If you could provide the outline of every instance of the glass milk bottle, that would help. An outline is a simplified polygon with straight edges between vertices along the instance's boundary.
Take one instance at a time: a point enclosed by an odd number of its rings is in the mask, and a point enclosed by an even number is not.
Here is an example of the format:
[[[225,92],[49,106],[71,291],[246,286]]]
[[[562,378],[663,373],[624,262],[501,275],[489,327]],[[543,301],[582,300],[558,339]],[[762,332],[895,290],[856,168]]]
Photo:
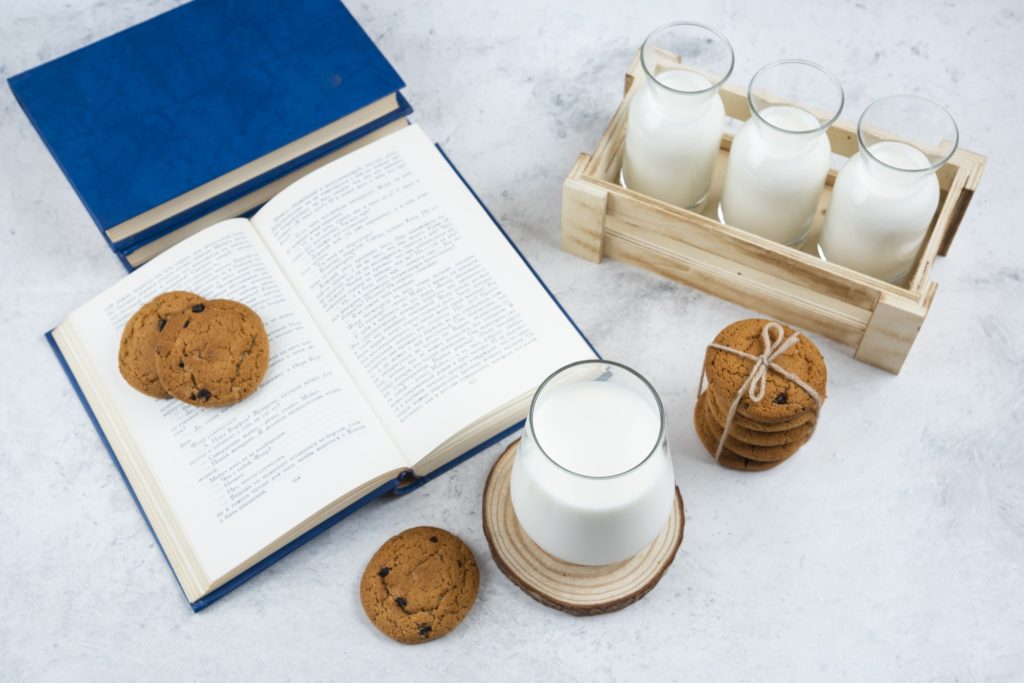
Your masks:
[[[936,172],[954,153],[958,143],[958,131],[955,122],[945,109],[928,99],[915,96],[901,95],[884,98],[873,103],[862,114],[857,128],[859,152],[844,165],[837,177],[818,247],[822,258],[890,282],[899,283],[908,275],[938,206],[940,190]]]
[[[646,80],[633,97],[629,110],[622,170],[622,182],[625,187],[683,208],[700,210],[706,201],[725,124],[724,106],[718,91],[731,72],[734,61],[732,47],[720,33],[702,24],[681,22],[664,26],[652,32],[643,43],[640,56]],[[681,61],[677,62],[667,55],[678,55]]]
[[[512,470],[510,495],[515,514],[524,532],[546,552],[566,562],[584,565],[608,565],[633,557],[651,543],[666,526],[674,504],[675,488],[673,468],[665,431],[665,414],[658,394],[645,378],[626,366],[608,361],[582,361],[565,367],[548,377],[535,394]]]
[[[825,132],[843,110],[844,94],[838,79],[822,67],[804,60],[781,60],[765,66],[754,75],[747,90],[751,115],[736,135],[732,143],[720,207],[720,216],[723,222],[787,245],[798,246],[803,243],[811,227],[831,161],[831,147]]]

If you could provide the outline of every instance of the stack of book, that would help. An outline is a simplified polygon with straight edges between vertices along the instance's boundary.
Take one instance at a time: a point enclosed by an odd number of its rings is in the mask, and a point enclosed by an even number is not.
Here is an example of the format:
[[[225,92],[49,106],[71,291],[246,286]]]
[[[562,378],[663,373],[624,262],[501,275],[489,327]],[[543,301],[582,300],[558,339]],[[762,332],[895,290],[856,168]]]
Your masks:
[[[114,252],[132,270],[174,244],[225,218],[249,215],[287,185],[316,168],[407,125],[411,107],[399,92],[405,83],[339,0],[293,0],[277,3],[255,3],[242,0],[196,0],[98,42],[8,79],[14,94]]]

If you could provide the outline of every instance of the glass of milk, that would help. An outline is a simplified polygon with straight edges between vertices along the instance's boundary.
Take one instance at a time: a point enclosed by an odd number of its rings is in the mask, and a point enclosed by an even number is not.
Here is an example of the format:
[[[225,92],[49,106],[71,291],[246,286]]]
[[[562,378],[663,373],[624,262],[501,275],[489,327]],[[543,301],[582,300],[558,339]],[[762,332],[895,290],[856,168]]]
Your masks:
[[[788,59],[774,62],[760,69],[753,77],[748,88],[748,99],[751,115],[735,136],[730,152],[720,207],[720,218],[726,223],[792,247],[801,245],[809,233],[830,166],[831,147],[826,134],[828,127],[839,117],[844,101],[843,89],[837,78],[823,67],[805,60]]]
[[[940,198],[940,190],[936,172],[954,153],[958,144],[958,129],[951,115],[937,103],[919,96],[899,95],[880,99],[866,108],[858,123],[858,154],[850,158],[838,174],[818,245],[822,258],[890,282],[899,283],[907,276],[915,261],[923,239],[934,217]]]
[[[546,552],[566,562],[584,565],[607,565],[633,557],[654,540],[667,524],[674,502],[674,473],[666,436],[664,411],[659,396],[649,382],[633,370],[615,362],[598,360],[574,363],[555,372],[541,385],[534,397],[511,474],[511,501],[524,532]]]
[[[733,50],[725,37],[710,27],[690,22],[678,22],[656,29],[645,40],[641,49],[641,61],[645,75],[644,81],[630,103],[621,176],[622,184],[628,188],[680,207],[699,211],[706,201],[725,124],[724,106],[718,91],[732,71],[734,62]],[[667,55],[679,56],[680,62],[671,57],[669,67],[664,63]]]

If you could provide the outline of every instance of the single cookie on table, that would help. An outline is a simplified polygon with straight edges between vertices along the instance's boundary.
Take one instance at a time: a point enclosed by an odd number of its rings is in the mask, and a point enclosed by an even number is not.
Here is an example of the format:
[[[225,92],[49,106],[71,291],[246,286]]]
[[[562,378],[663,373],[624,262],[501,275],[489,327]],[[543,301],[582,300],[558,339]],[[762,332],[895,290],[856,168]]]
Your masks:
[[[818,412],[807,412],[789,420],[776,423],[769,423],[759,422],[746,417],[737,412],[733,418],[733,424],[755,432],[763,433],[786,432],[816,421]],[[713,392],[704,391],[707,402],[707,408],[720,424],[724,424],[725,417],[734,397],[722,404]]]
[[[783,431],[774,431],[766,432],[749,429],[738,424],[734,416],[729,432],[729,439],[744,443],[751,446],[764,447],[784,446],[797,442],[802,442],[811,436],[817,420],[810,420],[798,427]],[[709,420],[709,424],[712,429],[720,434],[726,424],[725,415],[718,415],[713,405],[713,400],[706,391],[698,400],[703,403],[701,409]]]
[[[761,423],[776,424],[792,420],[802,415],[818,413],[819,404],[803,387],[774,371],[768,371],[764,399],[755,403],[747,396],[742,396],[737,410],[740,415]],[[713,391],[719,405],[729,406],[750,374],[754,361],[720,349],[709,348],[705,360],[705,370],[708,382],[708,391]],[[775,364],[803,380],[824,400],[827,376],[826,366],[819,350],[807,336],[801,333],[795,345],[774,360]],[[716,336],[714,342],[754,356],[760,355],[763,350],[762,329],[773,321],[762,319],[746,319],[729,325]],[[789,327],[776,323],[782,326],[786,339],[795,332]]]
[[[723,448],[717,461],[718,464],[729,469],[745,471],[762,471],[771,469],[787,459],[772,461],[759,461],[743,457],[733,452],[727,448]],[[709,453],[713,456],[718,446],[718,440],[707,429],[701,412],[698,407],[694,413],[694,422],[697,433],[700,440]]]
[[[145,304],[128,320],[123,329],[118,352],[118,364],[121,375],[132,387],[143,393],[156,398],[169,398],[170,396],[160,381],[157,370],[155,350],[159,334],[166,326],[168,319],[197,304],[203,303],[206,299],[196,294],[185,291],[172,291],[158,295]]]
[[[158,375],[163,386],[172,396],[193,405],[211,407],[231,405],[251,395],[261,383],[269,365],[269,341],[262,321],[256,313],[242,303],[226,300],[211,300],[196,305],[169,319],[158,337],[155,354]]]
[[[396,535],[383,544],[367,565],[360,584],[361,604],[370,620],[382,633],[399,642],[413,644],[440,638],[457,627],[474,603],[479,588],[479,570],[472,552],[459,538],[444,530],[433,527],[415,527]]]

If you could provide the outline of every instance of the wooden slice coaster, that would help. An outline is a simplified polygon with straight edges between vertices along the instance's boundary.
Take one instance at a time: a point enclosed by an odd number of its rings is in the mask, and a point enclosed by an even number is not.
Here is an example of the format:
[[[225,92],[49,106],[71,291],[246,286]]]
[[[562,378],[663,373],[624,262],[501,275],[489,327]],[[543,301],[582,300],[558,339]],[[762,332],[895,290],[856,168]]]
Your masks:
[[[568,563],[551,556],[528,537],[520,525],[513,509],[510,493],[511,472],[518,445],[518,440],[510,445],[494,464],[486,483],[483,498],[483,527],[494,560],[505,575],[525,592],[545,605],[576,616],[587,616],[608,613],[621,609],[641,599],[655,586],[674,559],[683,537],[684,521],[683,502],[677,487],[675,504],[667,526],[653,542],[633,558],[612,565],[587,566]]]

